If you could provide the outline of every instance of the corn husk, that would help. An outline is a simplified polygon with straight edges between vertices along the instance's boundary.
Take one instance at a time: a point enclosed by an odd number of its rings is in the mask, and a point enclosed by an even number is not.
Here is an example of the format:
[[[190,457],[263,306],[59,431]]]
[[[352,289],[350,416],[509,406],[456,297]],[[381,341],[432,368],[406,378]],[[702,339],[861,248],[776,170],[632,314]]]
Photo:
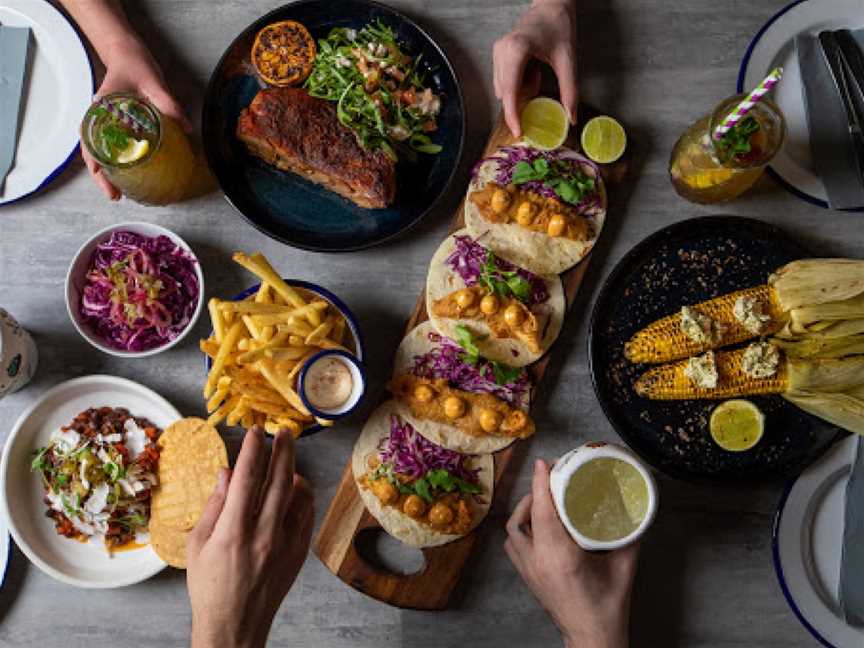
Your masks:
[[[841,358],[829,358],[814,360],[804,360],[788,358],[788,391],[827,392],[842,392],[851,390],[864,385],[864,355],[854,355]]]
[[[776,337],[770,341],[785,353],[787,357],[795,359],[813,359],[840,358],[851,355],[864,354],[864,334],[836,337],[816,334],[806,336],[794,337],[787,339]]]
[[[864,293],[864,261],[851,259],[807,259],[792,262],[778,269],[769,279],[769,285],[775,290],[779,302],[785,311],[846,300],[856,297]],[[863,312],[858,317],[864,317]]]
[[[859,434],[864,436],[864,394],[848,393],[829,393],[802,391],[794,391],[783,394],[784,398],[803,410],[849,431]]]
[[[852,432],[864,435],[864,355],[856,355],[840,358],[833,358],[813,360],[788,359],[789,388],[783,397],[801,409]]]

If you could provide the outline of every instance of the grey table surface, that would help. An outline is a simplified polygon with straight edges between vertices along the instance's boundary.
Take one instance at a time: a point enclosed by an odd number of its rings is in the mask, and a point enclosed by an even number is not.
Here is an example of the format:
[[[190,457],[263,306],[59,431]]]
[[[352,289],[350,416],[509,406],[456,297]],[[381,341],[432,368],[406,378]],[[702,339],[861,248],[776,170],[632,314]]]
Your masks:
[[[830,213],[801,202],[767,179],[746,197],[728,206],[701,208],[677,198],[667,177],[667,158],[677,135],[722,96],[733,93],[739,63],[751,37],[787,0],[579,0],[581,96],[625,123],[634,148],[633,171],[618,197],[584,285],[560,337],[535,412],[540,432],[512,466],[516,480],[511,501],[497,501],[451,610],[435,613],[401,611],[376,602],[342,584],[311,555],[278,615],[269,642],[275,646],[555,646],[557,633],[503,554],[503,524],[517,497],[527,491],[532,458],[553,458],[588,439],[617,439],[601,412],[590,383],[586,354],[586,323],[599,286],[621,256],[646,235],[667,224],[697,215],[725,213],[759,217],[801,236],[817,249],[839,255],[860,255],[864,234],[857,215]],[[382,388],[385,368],[424,281],[428,259],[444,234],[465,185],[469,166],[481,150],[498,107],[491,86],[491,45],[527,7],[525,3],[506,0],[390,0],[434,33],[451,57],[463,82],[468,116],[467,152],[449,195],[421,225],[386,247],[345,255],[312,254],[283,246],[251,228],[217,192],[184,205],[156,208],[105,201],[77,160],[45,192],[0,211],[0,303],[32,331],[41,352],[41,366],[31,386],[0,401],[0,438],[5,438],[20,411],[52,385],[76,376],[104,372],[137,380],[165,395],[187,415],[201,414],[202,363],[196,339],[208,329],[204,317],[181,347],[150,359],[124,362],[93,350],[77,335],[64,310],[63,281],[72,253],[94,230],[125,220],[145,220],[172,228],[193,246],[204,265],[208,295],[232,295],[251,281],[227,260],[234,249],[262,250],[285,275],[321,282],[349,302],[365,328],[372,364],[373,399]],[[643,548],[632,613],[634,647],[713,646],[816,646],[789,610],[771,565],[771,527],[782,483],[746,488],[695,486],[660,477],[661,512]],[[189,611],[183,573],[169,569],[144,584],[113,591],[77,591],[47,578],[15,549],[7,581],[0,594],[0,646],[182,645],[188,639]],[[144,35],[189,113],[197,116],[208,75],[226,46],[241,29],[277,4],[275,0],[143,0],[126,3],[132,21]],[[363,413],[337,429],[300,442],[300,468],[315,486],[319,524],[363,419]]]

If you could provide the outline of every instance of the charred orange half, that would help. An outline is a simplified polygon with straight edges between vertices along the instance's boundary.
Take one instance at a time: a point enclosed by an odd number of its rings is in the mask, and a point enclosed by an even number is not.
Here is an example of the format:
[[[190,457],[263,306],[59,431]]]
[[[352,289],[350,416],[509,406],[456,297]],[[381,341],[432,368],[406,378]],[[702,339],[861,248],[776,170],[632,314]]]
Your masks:
[[[261,78],[270,85],[285,86],[303,82],[312,70],[316,54],[315,42],[308,30],[300,23],[288,20],[271,24],[262,29],[256,36],[251,53],[251,59]]]

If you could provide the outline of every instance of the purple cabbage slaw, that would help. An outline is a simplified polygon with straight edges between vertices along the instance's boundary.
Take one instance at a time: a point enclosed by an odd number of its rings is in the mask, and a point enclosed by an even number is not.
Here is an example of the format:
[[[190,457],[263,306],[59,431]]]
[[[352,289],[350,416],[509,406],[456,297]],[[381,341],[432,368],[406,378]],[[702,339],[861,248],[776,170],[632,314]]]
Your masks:
[[[389,436],[381,441],[378,448],[380,459],[383,463],[392,465],[395,472],[408,476],[412,479],[420,479],[432,470],[445,469],[452,475],[473,484],[479,484],[479,469],[471,469],[466,465],[472,455],[465,455],[442,447],[430,441],[415,431],[409,423],[400,421],[399,416],[391,415]]]
[[[526,146],[510,146],[499,149],[493,156],[482,159],[477,163],[472,171],[472,179],[484,163],[492,161],[497,162],[497,169],[494,179],[497,184],[504,186],[510,185],[516,165],[523,161],[529,164],[540,158],[550,162],[561,160],[568,162],[577,170],[595,180],[595,191],[573,207],[581,214],[596,214],[603,210],[600,187],[602,182],[599,167],[585,157],[574,157],[574,152],[564,149],[546,151]],[[548,198],[559,198],[554,190],[539,181],[530,181],[518,186]]]
[[[414,364],[411,371],[413,375],[433,380],[444,378],[455,387],[473,393],[488,393],[516,408],[521,408],[527,400],[531,385],[527,372],[523,369],[515,381],[502,385],[496,384],[492,363],[483,358],[479,359],[476,366],[470,365],[462,359],[463,349],[447,338],[435,332],[430,332],[427,339],[438,345],[426,353],[414,356]]]
[[[177,338],[190,323],[197,306],[200,288],[195,268],[197,261],[188,251],[177,245],[166,236],[149,237],[128,231],[114,231],[107,240],[97,245],[91,260],[80,302],[80,316],[110,346],[124,351],[141,352],[161,346]]]
[[[456,250],[445,260],[453,272],[457,273],[468,287],[476,285],[479,279],[482,267],[486,261],[488,250],[469,236],[465,235],[458,235],[454,237]],[[539,276],[497,257],[494,257],[496,266],[500,272],[516,271],[517,275],[528,281],[531,288],[530,294],[525,304],[530,307],[537,304],[545,303],[550,297],[545,280]]]

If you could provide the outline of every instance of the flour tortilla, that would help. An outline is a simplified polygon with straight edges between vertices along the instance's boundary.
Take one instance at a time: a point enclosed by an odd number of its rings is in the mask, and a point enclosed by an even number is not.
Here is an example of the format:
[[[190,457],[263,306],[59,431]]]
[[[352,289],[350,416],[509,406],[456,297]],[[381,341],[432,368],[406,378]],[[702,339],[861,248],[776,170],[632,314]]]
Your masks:
[[[438,546],[457,540],[462,536],[437,532],[431,528],[416,521],[393,507],[384,506],[372,492],[360,485],[359,481],[368,471],[367,457],[378,455],[378,445],[389,436],[390,428],[390,416],[397,413],[396,402],[391,400],[384,403],[375,410],[367,421],[355,445],[352,458],[352,469],[359,493],[366,507],[386,532],[411,547],[420,548]],[[494,486],[494,463],[492,455],[476,455],[471,461],[471,468],[480,468],[479,483],[482,489],[481,501],[475,505],[471,530],[484,519],[490,508]]]
[[[452,339],[457,339],[456,325],[463,324],[480,337],[487,336],[482,340],[475,340],[482,356],[490,359],[517,367],[522,367],[533,363],[540,359],[554,342],[559,334],[566,314],[566,302],[562,282],[557,275],[546,275],[542,277],[546,283],[550,297],[544,304],[533,306],[532,311],[546,320],[544,334],[541,340],[541,352],[532,354],[521,342],[511,338],[495,338],[485,322],[481,320],[442,318],[433,315],[432,302],[466,286],[458,274],[452,271],[445,261],[456,250],[455,237],[469,234],[467,230],[462,229],[450,236],[441,244],[432,259],[427,277],[426,294],[426,307],[431,321],[438,332]],[[486,239],[480,239],[479,243],[486,245]]]
[[[561,237],[551,237],[543,233],[528,230],[514,223],[490,223],[482,217],[479,208],[466,198],[464,215],[467,228],[471,236],[493,251],[499,257],[537,274],[559,274],[580,262],[592,250],[605,222],[607,200],[606,191],[602,179],[598,176],[596,180],[601,197],[602,208],[599,213],[587,216],[595,236],[587,241],[575,241]],[[495,157],[502,156],[500,152],[483,162],[468,188],[468,193],[480,190],[490,181],[494,180],[498,167]],[[566,150],[566,156],[585,161],[594,168],[593,163],[574,151]]]
[[[472,454],[493,453],[510,445],[516,438],[491,435],[478,436],[469,434],[454,426],[434,421],[419,419],[412,414],[408,405],[396,399],[395,403],[400,416],[410,423],[422,436],[441,446],[462,453]],[[404,337],[397,350],[394,361],[394,377],[398,375],[411,374],[415,356],[422,355],[441,345],[429,340],[429,334],[436,332],[430,320],[417,326]],[[525,399],[517,405],[527,413],[529,403],[527,393]]]

